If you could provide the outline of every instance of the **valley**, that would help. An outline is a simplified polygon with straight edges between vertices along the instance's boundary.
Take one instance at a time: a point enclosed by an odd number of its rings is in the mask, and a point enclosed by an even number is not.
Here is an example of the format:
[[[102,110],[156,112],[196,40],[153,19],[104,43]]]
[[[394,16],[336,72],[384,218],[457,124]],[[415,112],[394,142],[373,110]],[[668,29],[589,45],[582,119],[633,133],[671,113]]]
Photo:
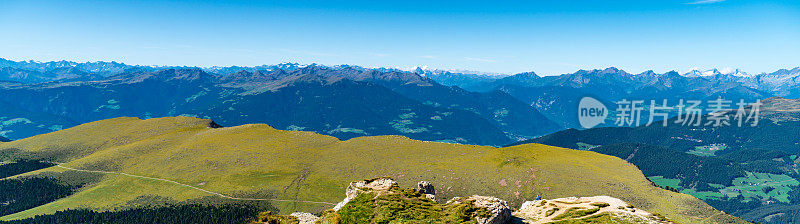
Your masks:
[[[671,119],[668,127],[656,126],[645,126],[633,128],[620,127],[616,128],[611,127],[582,130],[566,130],[520,143],[538,143],[576,149],[592,151],[615,156],[637,165],[655,184],[665,188],[695,196],[722,210],[749,220],[771,223],[793,222],[797,218],[791,211],[798,200],[800,174],[797,169],[799,148],[797,142],[800,137],[797,106],[798,99],[770,98],[762,101],[763,115],[757,126],[732,126],[695,128],[682,126]]]

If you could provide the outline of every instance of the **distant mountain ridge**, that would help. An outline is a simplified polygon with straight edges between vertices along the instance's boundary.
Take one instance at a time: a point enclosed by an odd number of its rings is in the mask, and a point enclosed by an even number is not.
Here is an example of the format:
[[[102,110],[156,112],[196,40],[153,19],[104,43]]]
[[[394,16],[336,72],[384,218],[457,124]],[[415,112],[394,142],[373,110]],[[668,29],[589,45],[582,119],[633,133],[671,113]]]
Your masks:
[[[315,64],[305,65],[290,63],[246,67],[238,66],[198,68],[194,67],[128,65],[116,62],[94,62],[80,63],[65,61],[53,62],[13,61],[0,59],[0,92],[18,92],[24,89],[41,91],[50,90],[48,100],[40,100],[38,106],[15,105],[33,113],[41,111],[60,117],[83,110],[96,113],[92,110],[106,111],[104,116],[74,115],[80,117],[94,117],[90,120],[67,118],[77,122],[86,122],[118,116],[165,116],[176,115],[213,116],[231,108],[236,109],[235,103],[240,97],[275,94],[290,87],[301,91],[306,84],[327,90],[314,96],[300,94],[283,99],[273,98],[277,102],[300,102],[304,99],[337,93],[355,94],[355,91],[337,90],[336,88],[358,88],[369,83],[385,94],[393,93],[416,102],[412,108],[398,108],[394,111],[425,107],[446,114],[451,114],[450,110],[466,111],[482,118],[475,123],[488,122],[506,136],[504,141],[497,137],[492,143],[476,142],[457,137],[442,139],[427,137],[422,140],[439,140],[477,144],[502,144],[543,135],[567,128],[580,128],[577,119],[577,103],[582,97],[591,96],[609,105],[621,99],[650,101],[666,99],[673,104],[680,99],[705,101],[720,98],[735,100],[743,99],[750,102],[775,96],[800,99],[800,68],[779,70],[775,72],[751,75],[739,70],[694,70],[683,74],[673,71],[659,74],[649,70],[635,75],[613,67],[604,69],[584,70],[558,76],[540,76],[533,72],[519,73],[511,76],[454,71],[416,69],[409,71],[391,68],[368,68],[348,65],[324,66]],[[430,121],[414,121],[413,129],[402,123],[410,121],[397,114],[393,118],[385,117],[380,123],[389,126],[371,131],[366,130],[374,127],[362,121],[360,125],[325,123],[315,128],[293,123],[306,123],[311,120],[285,122],[286,127],[270,121],[281,121],[291,113],[261,113],[263,107],[249,107],[255,111],[238,111],[230,117],[209,117],[222,121],[229,121],[239,125],[241,121],[268,123],[280,128],[310,128],[330,135],[329,131],[348,130],[364,135],[381,133],[428,136],[438,133],[430,122],[437,123],[443,114],[425,114]],[[109,108],[124,107],[125,101],[116,106],[105,102],[120,100],[111,98],[85,105],[78,101],[80,94],[101,94],[99,90],[107,87],[118,87],[127,91],[144,91],[153,92],[175,90],[183,91],[157,110],[151,112],[147,106],[133,113],[123,113]],[[26,125],[27,135],[9,126],[0,131],[13,139],[43,133],[53,128],[75,126],[72,122],[33,122],[29,124],[16,122],[15,126]],[[54,87],[73,90],[86,88],[83,93],[74,92],[76,101],[59,109],[46,106],[57,94]],[[317,116],[331,121],[359,114],[350,108],[343,108],[336,116]],[[336,101],[327,106],[313,105],[314,110],[335,106]],[[82,106],[91,108],[74,109],[69,113],[59,110]],[[120,86],[139,83],[137,89]],[[0,117],[6,120],[20,117],[6,116],[0,113]],[[32,92],[15,96],[27,99]],[[339,83],[346,80],[357,82],[346,85]],[[339,100],[357,100],[361,95]],[[254,116],[269,120],[254,120],[247,116]],[[155,83],[156,80],[173,84],[165,85]],[[9,96],[0,100],[16,101]],[[306,113],[323,113],[320,111],[307,111]],[[157,101],[161,98],[154,96],[151,100]],[[149,85],[160,90],[148,89]],[[189,83],[195,87],[184,86]]]
[[[702,71],[694,70],[683,74],[673,71],[659,74],[649,70],[638,74],[631,74],[617,68],[611,67],[605,69],[583,70],[558,76],[539,76],[531,72],[491,79],[480,79],[480,83],[476,83],[472,80],[455,85],[476,92],[499,90],[507,93],[539,110],[550,119],[567,128],[581,128],[577,120],[577,104],[582,97],[589,96],[609,104],[622,100],[643,100],[648,103],[651,99],[657,101],[666,100],[673,105],[680,100],[700,100],[704,102],[719,98],[736,101],[743,100],[750,102],[775,96],[791,98],[800,98],[800,68],[788,70],[784,69],[775,72],[750,75],[739,70],[732,70],[725,74],[717,70]],[[436,81],[453,83],[464,77],[438,76],[432,76]]]
[[[429,70],[418,68],[409,71],[392,68],[367,68],[349,65],[324,66],[315,64],[303,65],[296,63],[285,63],[273,65],[212,67],[154,66],[129,65],[117,62],[88,62],[82,63],[67,61],[37,62],[33,61],[14,61],[0,58],[0,77],[0,81],[9,81],[29,83],[63,80],[96,80],[115,75],[135,71],[149,72],[166,69],[200,69],[208,73],[223,76],[233,75],[241,71],[252,73],[262,73],[280,70],[291,70],[308,67],[338,70],[370,71],[382,75],[388,74],[413,73],[419,74],[416,78],[429,79],[447,86],[458,86],[471,91],[490,91],[502,85],[537,86],[556,86],[583,87],[591,82],[592,85],[607,84],[614,81],[639,86],[665,79],[683,79],[689,82],[738,83],[743,86],[771,93],[775,95],[790,98],[800,98],[794,87],[800,86],[800,67],[789,69],[782,69],[769,73],[750,74],[739,69],[728,69],[724,72],[717,69],[701,70],[694,69],[681,74],[675,71],[658,74],[650,70],[635,75],[613,67],[603,69],[581,70],[556,76],[540,76],[532,71],[512,75],[490,74],[466,71]],[[369,78],[364,76],[361,77],[348,77],[358,81]],[[371,73],[356,73],[362,75]]]
[[[503,92],[476,93],[441,85],[432,80],[413,73],[396,70],[367,69],[354,66],[340,66],[332,67],[313,65],[282,64],[258,69],[243,69],[230,74],[215,74],[199,68],[170,68],[160,69],[128,67],[120,73],[89,80],[73,79],[31,83],[15,82],[0,82],[0,102],[23,111],[53,115],[53,119],[27,119],[26,113],[0,112],[0,120],[2,135],[17,139],[52,131],[54,126],[57,130],[88,122],[120,116],[157,117],[180,115],[215,119],[225,126],[249,123],[266,123],[283,129],[313,131],[345,139],[369,135],[401,135],[422,140],[489,145],[499,145],[546,134],[562,128],[528,105]],[[216,67],[217,71],[232,71]],[[65,63],[77,69],[78,65]]]
[[[507,76],[483,76],[471,74],[444,72],[418,71],[418,73],[423,73],[435,80],[441,83],[450,83],[471,90],[480,90],[475,88],[490,89],[500,84],[512,84],[526,86],[538,86],[558,84],[562,84],[579,85],[586,81],[591,80],[591,77],[582,77],[586,75],[604,74],[618,75],[616,76],[608,76],[607,78],[628,78],[632,78],[640,81],[633,83],[646,83],[665,75],[675,75],[691,79],[700,78],[715,82],[724,81],[728,81],[737,82],[752,88],[764,90],[768,90],[773,87],[791,84],[790,81],[794,81],[800,74],[800,67],[789,69],[782,69],[769,73],[750,74],[739,69],[727,69],[724,72],[717,69],[701,70],[694,69],[683,73],[680,73],[675,70],[659,74],[649,70],[638,74],[628,73],[614,67],[610,67],[605,69],[579,70],[573,73],[566,73],[561,75],[551,76],[539,76],[532,72],[525,72]],[[593,77],[595,80],[602,77]],[[474,82],[480,82],[478,85]]]

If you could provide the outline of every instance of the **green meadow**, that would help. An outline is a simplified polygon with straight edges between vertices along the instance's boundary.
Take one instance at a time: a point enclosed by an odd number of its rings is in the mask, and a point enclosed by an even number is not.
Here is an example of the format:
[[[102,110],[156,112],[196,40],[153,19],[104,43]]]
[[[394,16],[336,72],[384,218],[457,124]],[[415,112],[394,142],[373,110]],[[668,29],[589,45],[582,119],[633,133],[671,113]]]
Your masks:
[[[311,132],[277,130],[267,125],[257,124],[212,129],[211,120],[181,117],[142,120],[137,118],[118,118],[84,124],[73,128],[6,143],[0,143],[0,155],[8,159],[38,159],[61,163],[65,167],[85,170],[116,172],[101,175],[73,195],[26,211],[2,217],[4,220],[25,218],[71,208],[89,208],[97,210],[124,209],[143,197],[162,198],[178,202],[195,201],[211,197],[220,197],[216,193],[231,197],[267,200],[283,214],[299,211],[322,212],[343,199],[345,189],[351,181],[387,176],[394,177],[405,189],[422,180],[433,182],[437,189],[437,198],[443,201],[456,196],[481,195],[494,196],[507,200],[513,208],[537,197],[552,198],[606,195],[619,198],[641,209],[660,214],[681,223],[699,223],[707,221],[722,223],[743,221],[716,210],[694,197],[654,187],[635,166],[621,159],[589,151],[573,150],[537,144],[528,144],[502,148],[420,141],[398,136],[359,137],[345,141]],[[9,178],[76,172],[57,167],[52,167]],[[780,177],[768,176],[773,184],[797,184],[788,180],[775,180]],[[749,182],[759,181],[762,176],[754,173]],[[238,200],[224,200],[234,204]]]

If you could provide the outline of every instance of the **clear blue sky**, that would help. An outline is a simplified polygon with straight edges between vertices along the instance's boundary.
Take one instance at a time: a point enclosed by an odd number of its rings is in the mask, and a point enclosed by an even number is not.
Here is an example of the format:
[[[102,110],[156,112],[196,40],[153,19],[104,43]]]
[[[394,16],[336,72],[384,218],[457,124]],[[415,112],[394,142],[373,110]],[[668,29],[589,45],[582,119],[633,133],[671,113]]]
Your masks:
[[[555,75],[584,69],[614,66],[633,72],[653,69],[658,72],[696,68],[741,68],[750,73],[770,72],[778,69],[800,66],[800,1],[703,0],[629,1],[437,1],[313,1],[299,0],[277,1],[74,1],[2,0],[0,4],[0,57],[16,60],[116,61],[132,64],[157,65],[256,65],[289,62],[394,67],[428,66],[432,68],[461,69],[508,73],[532,71],[545,75]]]

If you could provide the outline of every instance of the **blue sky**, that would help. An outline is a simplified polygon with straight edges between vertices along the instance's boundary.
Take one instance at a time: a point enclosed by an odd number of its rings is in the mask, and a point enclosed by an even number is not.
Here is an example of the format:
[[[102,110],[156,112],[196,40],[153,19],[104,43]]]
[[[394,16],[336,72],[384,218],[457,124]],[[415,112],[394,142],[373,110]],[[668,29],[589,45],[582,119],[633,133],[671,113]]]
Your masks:
[[[611,1],[332,1],[291,0],[287,1],[74,1],[2,0],[0,4],[0,57],[15,60],[117,61],[132,64],[210,66],[275,64],[285,62],[336,64],[406,68],[416,66],[447,69],[462,69],[506,73],[533,71],[543,75],[555,75],[586,69],[614,66],[634,73],[650,69],[661,72],[694,68],[740,68],[753,74],[800,66],[800,0],[773,1],[725,0]]]

